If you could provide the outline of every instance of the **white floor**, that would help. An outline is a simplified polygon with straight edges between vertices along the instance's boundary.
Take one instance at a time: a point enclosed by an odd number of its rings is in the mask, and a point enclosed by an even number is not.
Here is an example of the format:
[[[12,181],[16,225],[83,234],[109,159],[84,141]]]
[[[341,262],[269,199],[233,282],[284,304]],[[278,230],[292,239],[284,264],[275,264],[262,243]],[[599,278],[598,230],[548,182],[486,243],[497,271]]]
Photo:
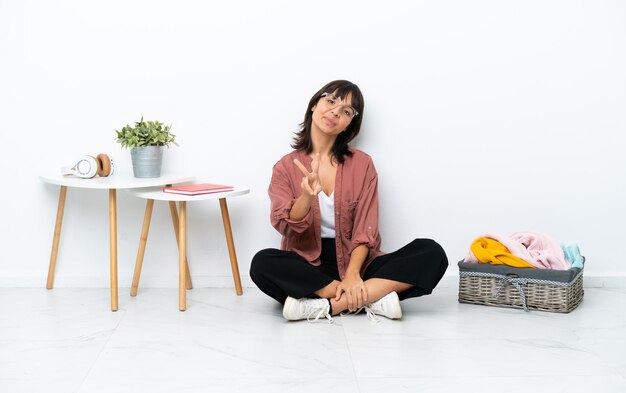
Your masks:
[[[487,392],[626,392],[626,289],[586,288],[584,302],[570,315],[458,304],[455,287],[437,289],[434,295],[403,302],[404,317],[402,321],[383,320],[378,324],[370,322],[365,315],[338,317],[333,324],[283,321],[277,304],[254,288],[246,288],[243,297],[237,297],[232,289],[199,288],[189,292],[187,312],[177,312],[177,289],[141,289],[137,298],[130,298],[127,288],[120,291],[120,311],[109,312],[109,291],[105,289],[0,289],[0,392],[255,392]]]

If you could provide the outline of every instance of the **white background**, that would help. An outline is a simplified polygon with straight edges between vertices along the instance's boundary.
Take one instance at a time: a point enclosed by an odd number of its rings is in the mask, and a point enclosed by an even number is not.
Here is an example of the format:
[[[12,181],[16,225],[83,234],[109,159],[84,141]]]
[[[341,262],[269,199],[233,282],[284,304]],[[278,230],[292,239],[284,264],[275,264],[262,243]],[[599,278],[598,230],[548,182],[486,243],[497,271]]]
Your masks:
[[[38,174],[62,165],[83,154],[111,153],[122,171],[131,171],[129,153],[116,144],[114,130],[143,118],[171,124],[181,146],[168,149],[163,162],[167,171],[195,173],[200,180],[251,187],[251,194],[228,201],[243,282],[249,286],[248,265],[256,250],[279,245],[279,234],[270,226],[267,190],[272,165],[286,152],[312,94],[331,79],[348,79],[360,85],[366,101],[363,127],[355,146],[372,155],[379,173],[382,249],[392,252],[416,237],[434,238],[443,245],[452,263],[446,274],[452,279],[473,238],[485,232],[507,234],[522,230],[544,232],[560,242],[578,242],[587,259],[586,276],[622,280],[626,274],[624,259],[626,180],[626,3],[619,1],[319,1],[311,2],[281,1],[20,1],[0,0],[0,162],[2,169],[0,286],[44,286],[47,273],[59,188],[39,182]],[[56,286],[109,286],[108,195],[107,191],[69,189],[57,266]],[[195,285],[231,286],[232,282],[218,204],[214,201],[189,204],[188,253]],[[156,202],[142,277],[142,286],[177,286],[177,253],[167,204]],[[119,285],[130,286],[145,204],[122,191],[118,193]]]

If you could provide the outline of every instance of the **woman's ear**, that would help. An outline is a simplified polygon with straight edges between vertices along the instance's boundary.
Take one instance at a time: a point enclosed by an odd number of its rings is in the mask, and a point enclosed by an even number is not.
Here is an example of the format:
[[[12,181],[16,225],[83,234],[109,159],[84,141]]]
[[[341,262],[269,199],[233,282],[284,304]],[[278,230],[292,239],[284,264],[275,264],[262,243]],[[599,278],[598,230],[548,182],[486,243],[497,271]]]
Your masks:
[[[311,112],[313,112],[316,108],[316,103],[315,105],[313,105],[312,109],[311,107]]]

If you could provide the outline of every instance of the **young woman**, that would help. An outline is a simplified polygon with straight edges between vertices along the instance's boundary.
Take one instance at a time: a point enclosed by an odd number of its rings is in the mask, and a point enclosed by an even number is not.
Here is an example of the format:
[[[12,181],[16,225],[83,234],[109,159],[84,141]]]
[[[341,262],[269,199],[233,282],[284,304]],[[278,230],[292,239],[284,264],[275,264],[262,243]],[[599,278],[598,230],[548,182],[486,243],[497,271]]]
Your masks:
[[[380,315],[393,319],[401,319],[402,313],[399,301],[431,293],[443,275],[448,264],[444,250],[433,240],[418,238],[395,252],[384,254],[381,250],[381,239],[378,229],[378,206],[377,173],[370,156],[348,145],[359,133],[363,115],[364,103],[360,88],[349,81],[339,80],[329,83],[316,92],[309,102],[301,128],[296,134],[292,146],[295,150],[283,157],[275,164],[269,189],[271,204],[271,224],[282,234],[281,249],[266,249],[257,253],[251,262],[250,277],[262,291],[284,305],[283,316],[288,320],[329,318],[345,311],[356,312],[364,308],[370,318]]]

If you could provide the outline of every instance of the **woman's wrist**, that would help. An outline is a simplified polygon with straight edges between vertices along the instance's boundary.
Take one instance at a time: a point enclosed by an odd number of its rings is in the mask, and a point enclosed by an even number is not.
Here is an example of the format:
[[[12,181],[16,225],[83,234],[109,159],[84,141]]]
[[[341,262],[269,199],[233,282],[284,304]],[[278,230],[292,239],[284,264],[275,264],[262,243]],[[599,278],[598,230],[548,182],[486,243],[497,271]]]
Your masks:
[[[346,270],[345,276],[352,278],[361,278],[360,274],[361,268],[369,253],[369,250],[367,246],[363,244],[361,244],[352,251],[350,261]]]
[[[295,208],[297,206],[298,209],[303,212],[303,217],[307,214],[310,209],[311,205],[311,196],[305,193],[302,193],[294,205]]]
[[[310,209],[311,205],[311,197],[303,193],[300,196],[293,205],[290,211],[289,217],[291,220],[298,221],[304,218],[308,213]]]
[[[348,269],[345,274],[345,277],[348,278],[362,278],[360,277],[360,273],[358,270],[354,270]]]

